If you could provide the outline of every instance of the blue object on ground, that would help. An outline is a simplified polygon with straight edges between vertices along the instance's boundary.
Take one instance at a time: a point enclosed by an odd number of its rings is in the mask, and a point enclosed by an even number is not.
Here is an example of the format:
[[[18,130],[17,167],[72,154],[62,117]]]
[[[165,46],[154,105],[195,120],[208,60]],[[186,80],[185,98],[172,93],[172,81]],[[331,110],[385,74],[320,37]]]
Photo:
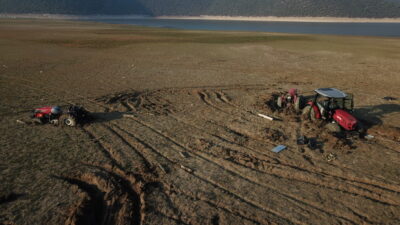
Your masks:
[[[272,149],[273,152],[278,153],[283,150],[287,148],[286,147],[285,145],[278,145],[280,146],[276,146],[276,147]]]

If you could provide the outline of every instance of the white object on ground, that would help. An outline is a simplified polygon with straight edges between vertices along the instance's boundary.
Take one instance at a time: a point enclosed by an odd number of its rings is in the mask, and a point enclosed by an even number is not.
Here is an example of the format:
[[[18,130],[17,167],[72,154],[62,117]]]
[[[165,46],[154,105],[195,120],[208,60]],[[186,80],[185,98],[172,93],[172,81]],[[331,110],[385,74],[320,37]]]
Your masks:
[[[193,170],[189,168],[182,165],[180,165],[181,169],[182,169],[190,173],[194,172],[193,171]]]
[[[158,163],[159,168],[165,173],[167,173],[167,171],[163,165],[159,164]]]
[[[179,152],[180,155],[185,158],[188,158],[189,156],[187,152]]]
[[[17,123],[22,124],[26,124],[26,122],[20,120],[16,120]]]
[[[263,114],[258,114],[258,116],[259,116],[266,119],[273,121],[275,119],[271,117]]]
[[[373,139],[374,137],[375,136],[369,134],[364,137],[367,139]]]

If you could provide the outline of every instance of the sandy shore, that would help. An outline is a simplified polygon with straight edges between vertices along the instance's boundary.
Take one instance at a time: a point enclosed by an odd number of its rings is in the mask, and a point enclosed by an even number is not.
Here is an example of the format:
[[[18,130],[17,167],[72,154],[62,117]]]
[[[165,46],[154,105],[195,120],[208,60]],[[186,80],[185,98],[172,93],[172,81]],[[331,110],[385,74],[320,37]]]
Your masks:
[[[357,18],[335,17],[277,17],[273,16],[265,17],[245,17],[239,16],[235,17],[227,16],[211,16],[205,15],[203,16],[190,17],[182,16],[165,16],[157,17],[155,18],[168,19],[176,19],[199,20],[221,20],[244,21],[260,21],[283,22],[316,22],[337,23],[400,23],[400,18]]]
[[[262,17],[255,17],[233,16],[212,16],[208,15],[196,16],[162,16],[154,17],[143,15],[76,15],[48,14],[0,14],[0,18],[27,19],[44,19],[42,18],[51,19],[143,19],[147,18],[149,19],[153,18],[160,19],[174,19],[197,20],[219,20],[246,21],[260,21],[283,22],[315,22],[338,23],[400,23],[400,18],[358,18],[336,17],[278,17],[274,16]]]

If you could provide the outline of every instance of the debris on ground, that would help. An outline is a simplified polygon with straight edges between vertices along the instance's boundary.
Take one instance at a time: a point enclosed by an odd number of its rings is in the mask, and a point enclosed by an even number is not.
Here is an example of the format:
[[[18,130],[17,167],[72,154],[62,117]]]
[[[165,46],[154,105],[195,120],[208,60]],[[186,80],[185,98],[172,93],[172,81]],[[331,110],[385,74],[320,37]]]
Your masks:
[[[387,101],[393,101],[398,99],[390,96],[386,96],[381,99],[383,99]]]
[[[266,119],[273,121],[274,119],[275,118],[262,114],[258,114],[258,116],[259,116]]]
[[[307,145],[311,150],[315,150],[317,147],[317,143],[315,138],[310,138],[308,141],[308,145]]]
[[[168,170],[165,168],[166,167],[160,164],[158,164],[158,166],[164,173],[168,173]]]
[[[284,145],[279,145],[272,149],[273,152],[278,153],[286,149],[287,147]]]
[[[17,123],[25,125],[28,124],[24,121],[20,120],[16,120]]]
[[[187,152],[179,152],[179,153],[182,157],[187,158],[190,156]]]
[[[329,162],[330,162],[337,159],[337,158],[336,154],[332,153],[328,153],[325,157],[325,160]]]
[[[303,135],[302,135],[298,137],[297,142],[298,145],[305,145],[309,143],[309,141],[307,137]]]
[[[375,138],[374,137],[374,136],[369,134],[363,137],[368,140]]]
[[[270,140],[275,142],[276,141],[282,142],[287,140],[287,138],[284,134],[284,133],[278,130],[270,128],[266,128],[265,131],[265,137]]]
[[[181,165],[180,164],[180,168],[190,173],[194,172],[193,171],[193,170],[185,166]]]

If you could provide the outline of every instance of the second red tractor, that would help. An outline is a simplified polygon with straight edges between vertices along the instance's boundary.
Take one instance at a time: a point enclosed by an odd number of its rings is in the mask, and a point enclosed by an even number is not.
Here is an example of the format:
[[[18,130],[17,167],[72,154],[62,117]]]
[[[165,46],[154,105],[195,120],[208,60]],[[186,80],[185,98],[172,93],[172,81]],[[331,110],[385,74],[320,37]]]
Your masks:
[[[303,109],[303,116],[312,120],[313,121],[320,119],[328,121],[327,127],[330,131],[335,132],[339,132],[343,129],[348,131],[352,131],[356,130],[360,128],[360,124],[358,120],[352,115],[353,111],[354,104],[353,100],[353,96],[345,93],[337,89],[333,88],[320,88],[315,90],[315,95],[312,99],[308,101]]]

